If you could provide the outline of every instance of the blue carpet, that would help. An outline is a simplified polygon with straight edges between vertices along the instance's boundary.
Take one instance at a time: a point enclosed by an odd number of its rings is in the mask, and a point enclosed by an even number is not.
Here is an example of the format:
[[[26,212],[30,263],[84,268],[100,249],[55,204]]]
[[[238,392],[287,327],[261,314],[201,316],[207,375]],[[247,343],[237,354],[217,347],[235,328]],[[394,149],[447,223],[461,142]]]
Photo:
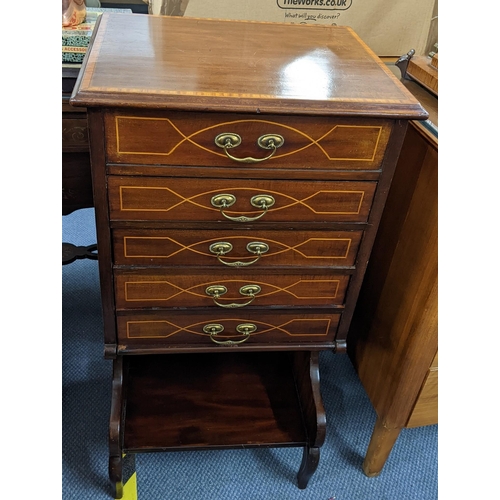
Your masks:
[[[136,456],[138,500],[427,500],[438,499],[438,427],[434,426],[403,430],[380,476],[375,478],[364,477],[361,466],[376,418],[373,408],[347,356],[323,352],[320,357],[321,389],[327,417],[327,438],[322,448],[319,465],[306,490],[299,490],[296,485],[296,476],[301,460],[302,449],[260,449],[141,454]],[[63,285],[62,336],[63,340],[62,462],[62,499],[67,500],[110,500],[107,472],[108,463],[107,432],[111,393],[111,362],[103,358],[103,341],[97,261],[79,260],[62,268]],[[90,245],[96,241],[93,209],[86,209],[63,217],[63,241],[79,245]]]

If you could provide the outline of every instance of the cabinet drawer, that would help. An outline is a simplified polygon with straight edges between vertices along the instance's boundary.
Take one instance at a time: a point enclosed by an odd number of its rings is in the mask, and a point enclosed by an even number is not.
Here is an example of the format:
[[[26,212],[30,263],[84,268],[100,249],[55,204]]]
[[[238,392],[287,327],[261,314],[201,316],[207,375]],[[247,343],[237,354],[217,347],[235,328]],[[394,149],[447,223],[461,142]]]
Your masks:
[[[141,272],[131,273],[115,272],[116,308],[121,309],[148,307],[178,308],[183,307],[210,307],[224,309],[238,309],[250,306],[297,306],[322,306],[343,304],[345,293],[349,280],[347,275],[315,274],[265,274],[261,275],[242,271],[225,273],[199,273],[190,270],[189,273],[182,274]]]
[[[234,168],[243,163],[237,160],[252,158],[258,161],[253,165],[280,168],[374,170],[380,168],[391,129],[391,121],[379,119],[369,119],[268,115],[264,117],[253,115],[217,113],[159,112],[118,110],[107,114],[105,120],[108,162],[117,163],[211,166]],[[260,162],[274,151],[258,145],[259,138],[267,135],[283,137],[283,144],[267,159]],[[242,142],[226,150],[216,145],[215,138],[221,134],[237,135]],[[235,158],[229,158],[225,151]]]
[[[215,221],[235,220],[240,223],[256,220],[275,222],[307,221],[316,222],[348,221],[365,222],[369,214],[377,182],[340,182],[265,180],[229,180],[188,178],[172,180],[168,178],[142,177],[119,177],[111,176],[108,180],[108,188],[111,220]]]
[[[300,230],[288,231],[256,230],[226,230],[222,229],[189,231],[179,230],[147,230],[117,229],[113,231],[114,262],[118,265],[157,265],[161,266],[182,265],[214,266],[226,272],[230,269],[248,267],[256,268],[277,266],[308,267],[345,267],[354,265],[357,252],[363,231],[304,231]]]
[[[219,311],[209,312],[205,311],[171,312],[152,311],[148,313],[130,312],[117,314],[118,342],[125,345],[156,343],[177,346],[187,344],[201,347],[216,346],[228,347],[233,343],[247,345],[322,343],[333,342],[341,314],[333,314],[325,312],[313,312],[296,309],[292,311],[277,310]]]
[[[415,427],[427,425],[432,425],[438,422],[438,368],[434,368],[429,371],[409,420],[407,426],[408,427]]]

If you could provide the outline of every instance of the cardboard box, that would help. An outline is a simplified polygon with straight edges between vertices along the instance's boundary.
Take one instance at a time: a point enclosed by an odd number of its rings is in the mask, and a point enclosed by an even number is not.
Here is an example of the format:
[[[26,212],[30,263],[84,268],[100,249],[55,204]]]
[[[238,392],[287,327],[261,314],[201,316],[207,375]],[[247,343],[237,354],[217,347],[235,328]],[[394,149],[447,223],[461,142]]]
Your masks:
[[[149,4],[149,12],[153,14],[184,16],[206,18],[315,24],[346,25],[351,27],[370,48],[379,56],[398,57],[406,53],[411,49],[415,49],[417,56],[424,53],[429,34],[434,5],[437,0],[421,0],[417,2],[405,0],[392,0],[390,2],[379,0],[223,0],[142,0]]]

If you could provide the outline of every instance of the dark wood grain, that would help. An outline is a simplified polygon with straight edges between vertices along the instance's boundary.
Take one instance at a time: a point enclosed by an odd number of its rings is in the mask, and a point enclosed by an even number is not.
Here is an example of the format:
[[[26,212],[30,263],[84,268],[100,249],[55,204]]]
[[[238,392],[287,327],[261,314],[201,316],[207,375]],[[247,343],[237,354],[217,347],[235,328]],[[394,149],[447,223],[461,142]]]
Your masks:
[[[238,309],[268,306],[293,307],[324,306],[343,305],[345,292],[349,282],[349,276],[325,272],[321,274],[262,274],[247,270],[235,275],[234,271],[218,272],[216,277],[213,272],[201,272],[194,268],[189,268],[188,274],[148,269],[132,273],[115,271],[116,309],[147,308],[211,307],[215,309],[229,308]],[[216,298],[209,288],[216,286],[224,286],[226,291]],[[250,285],[259,287],[252,300],[243,288]]]
[[[296,352],[294,358],[294,371],[298,393],[303,405],[303,411],[305,416],[304,425],[306,426],[308,438],[308,445],[304,447],[302,461],[297,477],[297,481],[299,489],[306,489],[309,480],[316,470],[319,464],[320,454],[320,448],[323,444],[326,436],[326,414],[322,402],[320,391],[319,356],[319,352]]]
[[[319,463],[320,454],[320,450],[321,449],[307,446],[303,450],[303,455],[301,465],[297,477],[297,481],[299,489],[306,489],[308,482],[312,475],[316,470]]]
[[[223,150],[215,144],[215,137],[222,133],[235,133],[241,137],[241,144],[229,151],[236,158],[252,157],[258,159],[266,157],[270,152],[258,146],[258,138],[266,134],[280,134],[285,141],[270,159],[258,164],[261,168],[268,164],[276,169],[301,168],[307,170],[375,170],[380,166],[392,127],[391,120],[296,116],[270,115],[266,116],[226,113],[145,112],[141,112],[120,109],[107,114],[105,120],[108,150],[107,155],[111,163],[126,163],[225,166],[239,169],[243,164],[227,157]]]
[[[302,422],[302,413],[294,382],[291,361],[289,353],[261,353],[243,354],[231,352],[220,354],[198,354],[167,356],[142,356],[125,358],[129,368],[129,378],[124,441],[124,449],[130,451],[148,451],[168,449],[223,448],[240,447],[306,445],[307,435]]]
[[[310,445],[316,449],[322,446],[326,437],[326,414],[322,404],[320,389],[319,352],[297,352],[294,358],[294,372],[297,386],[301,399],[306,405],[303,409],[304,414],[308,416],[305,420]]]
[[[352,279],[346,300],[347,305],[340,324],[337,338],[339,351],[346,347],[346,341],[350,325],[368,262],[371,254],[372,248],[386,201],[400,152],[402,143],[404,139],[407,127],[407,121],[396,121],[394,127],[386,153],[384,160],[384,168],[379,181],[377,189],[377,195],[374,200],[366,230],[357,256],[356,265],[357,273]]]
[[[261,113],[337,115],[366,115],[420,119],[428,116],[418,102],[398,81],[376,56],[349,27],[300,25],[235,21],[219,21],[178,17],[128,15],[114,13],[101,16],[98,28],[84,62],[85,72],[80,74],[72,99],[73,104],[88,106],[110,105],[143,108],[162,108]],[[134,32],[134,43],[130,43],[130,32]]]
[[[175,186],[169,178],[141,177],[120,177],[114,176],[109,178],[108,187],[111,220],[166,220],[170,222],[177,221],[227,221],[220,209],[210,203],[213,197],[222,194],[229,194],[235,197],[235,204],[223,210],[224,214],[233,217],[245,216],[250,218],[261,217],[258,221],[283,222],[307,221],[312,222],[335,222],[339,221],[365,222],[368,218],[377,182],[330,182],[312,181],[305,183],[299,181],[244,179],[229,180],[219,179],[207,179],[199,180],[195,177],[175,180]],[[263,216],[262,209],[251,204],[251,197],[262,194],[269,195],[276,201]]]
[[[226,351],[234,347],[221,346],[220,342],[230,340],[241,343],[236,348],[258,350],[259,347],[274,348],[285,347],[296,350],[309,345],[313,348],[320,346],[326,348],[332,345],[341,312],[328,309],[267,309],[231,310],[218,310],[190,309],[186,311],[164,311],[160,310],[142,311],[129,310],[117,312],[117,321],[118,339],[121,350],[126,349],[130,352],[148,344],[157,347],[164,346],[170,350],[193,346],[201,350],[213,351],[218,350]],[[213,339],[202,329],[209,324],[220,324],[225,328]],[[237,326],[249,323],[255,325],[256,329],[247,339],[237,331]]]
[[[120,265],[151,265],[161,266],[182,265],[213,266],[223,272],[230,268],[227,264],[242,262],[246,263],[255,261],[257,255],[247,250],[247,245],[253,242],[267,243],[269,250],[250,266],[255,269],[279,266],[290,268],[301,266],[312,267],[344,267],[353,265],[362,231],[332,231],[328,233],[320,231],[283,231],[255,230],[219,229],[211,230],[186,231],[178,230],[155,230],[137,229],[115,230],[113,234],[114,250],[114,263]],[[210,246],[218,242],[228,242],[234,247],[221,258],[224,263],[219,261],[216,254],[210,251]]]
[[[122,356],[113,360],[113,372],[112,389],[111,406],[108,435],[109,458],[108,467],[108,472],[112,488],[113,498],[121,498],[123,494],[123,421],[126,398],[124,383],[126,376],[126,367],[124,371],[124,365]]]
[[[117,356],[130,368],[130,378],[123,382],[127,408],[121,417],[126,439],[122,451],[151,451],[252,446],[304,446],[303,460],[298,475],[298,488],[304,488],[317,467],[326,427],[319,386],[318,350],[345,348],[348,330],[406,129],[407,120],[428,117],[423,108],[350,28],[113,14],[100,16],[70,103],[89,108],[89,126],[103,302],[106,355]],[[263,293],[240,308],[239,286],[258,279]],[[203,288],[223,280],[231,287],[218,306]],[[285,143],[271,151],[255,144],[262,134],[282,134]],[[242,144],[223,150],[214,141],[220,132],[242,135]],[[235,204],[218,208],[212,204],[213,195],[235,195]],[[267,208],[250,206],[254,195],[272,195],[274,203]],[[121,463],[112,451],[110,479],[119,484]],[[334,294],[331,281],[340,283]],[[263,251],[251,252],[256,243]]]
[[[95,206],[95,214],[97,235],[99,275],[104,328],[104,336],[105,346],[105,351],[108,356],[115,349],[116,343],[114,289],[112,270],[112,259],[111,236],[109,232],[108,196],[105,179],[104,145],[103,126],[103,115],[99,110],[92,109],[88,110],[89,136],[91,151],[93,196]]]
[[[165,165],[124,163],[125,164],[107,163],[107,171],[109,175],[136,175],[157,177],[164,176],[171,178],[183,178],[192,176],[191,172],[196,170],[196,175],[200,178],[221,178],[225,179],[240,178],[251,178],[256,174],[255,165],[239,164],[236,169],[234,165],[224,166],[213,165],[209,169],[192,166]],[[339,170],[330,168],[318,169],[291,167],[285,170],[287,177],[302,181],[322,180],[343,181],[377,181],[380,174],[380,169],[372,170]],[[258,179],[275,179],[277,172],[268,161],[258,165]]]
[[[126,367],[124,371],[123,357],[117,357],[113,362],[112,398],[112,402],[110,414],[110,422],[108,436],[108,441],[110,453],[112,456],[121,457],[121,451],[123,447],[123,429],[122,427],[123,413],[126,395],[124,389],[124,380],[126,377]]]

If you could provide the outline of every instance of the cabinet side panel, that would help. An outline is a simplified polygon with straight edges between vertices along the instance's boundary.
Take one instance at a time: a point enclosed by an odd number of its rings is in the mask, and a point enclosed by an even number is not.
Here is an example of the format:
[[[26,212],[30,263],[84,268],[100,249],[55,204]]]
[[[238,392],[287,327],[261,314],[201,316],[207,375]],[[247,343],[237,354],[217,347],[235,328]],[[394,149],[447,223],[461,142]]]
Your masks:
[[[112,272],[112,265],[113,261],[111,239],[109,224],[108,199],[106,181],[104,125],[103,111],[88,108],[89,138],[91,150],[91,159],[92,181],[96,223],[100,282],[104,329],[104,340],[107,354],[116,351],[116,326],[114,314],[114,290]]]
[[[392,131],[384,157],[382,171],[368,220],[367,228],[365,232],[361,243],[356,262],[356,273],[351,281],[346,298],[346,307],[340,323],[336,341],[339,350],[345,349],[347,335],[349,331],[352,318],[370,256],[390,187],[407,128],[407,121],[402,120],[394,122]]]
[[[437,351],[437,209],[437,149],[424,142],[425,156],[414,155],[412,165],[411,156],[403,154],[398,165],[399,175],[395,180],[377,241],[376,249],[371,264],[373,272],[368,274],[353,324],[353,342],[348,348],[360,378],[378,414],[388,426],[405,426],[432,360]],[[387,275],[382,287],[378,290],[371,280],[379,272],[375,269],[379,265],[387,270]],[[408,170],[411,176],[416,168],[418,173],[413,190],[408,191],[403,174]],[[397,229],[397,241],[385,237],[393,222]],[[403,219],[400,210],[406,208],[401,202],[409,195],[411,199]],[[388,255],[383,254],[386,241],[388,245]]]

